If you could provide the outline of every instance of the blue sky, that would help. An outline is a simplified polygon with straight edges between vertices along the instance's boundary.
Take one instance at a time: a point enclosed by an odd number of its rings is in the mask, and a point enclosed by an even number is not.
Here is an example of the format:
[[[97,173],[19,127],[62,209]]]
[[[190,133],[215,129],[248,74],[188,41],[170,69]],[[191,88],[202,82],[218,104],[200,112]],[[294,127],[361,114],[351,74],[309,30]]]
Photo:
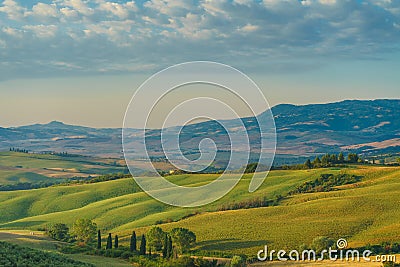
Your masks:
[[[400,40],[400,1],[390,0],[360,1],[340,0],[266,0],[260,1],[240,0],[200,1],[180,0],[119,1],[99,0],[65,0],[25,1],[5,0],[0,3],[0,112],[0,126],[18,125],[57,119],[76,124],[116,127],[120,126],[126,103],[136,87],[151,74],[173,64],[194,60],[211,60],[231,65],[246,73],[259,84],[272,105],[279,103],[310,103],[334,101],[349,98],[399,98]],[[19,102],[27,103],[19,112],[13,112],[13,104]],[[85,115],[70,110],[85,110]],[[101,106],[108,102],[107,107]]]

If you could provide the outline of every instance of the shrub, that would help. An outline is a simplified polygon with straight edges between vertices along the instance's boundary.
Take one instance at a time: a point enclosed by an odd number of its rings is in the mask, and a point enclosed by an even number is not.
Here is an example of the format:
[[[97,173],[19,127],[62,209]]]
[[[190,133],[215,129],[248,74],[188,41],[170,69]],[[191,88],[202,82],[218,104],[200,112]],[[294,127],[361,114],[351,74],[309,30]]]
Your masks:
[[[48,236],[56,240],[63,241],[68,241],[69,239],[69,229],[67,225],[62,223],[54,223],[56,224],[52,224],[48,225],[46,232]]]
[[[73,225],[71,229],[71,233],[76,239],[84,244],[86,244],[93,240],[96,236],[97,230],[97,224],[88,219],[77,219]]]
[[[322,250],[328,250],[329,248],[334,246],[335,242],[334,240],[327,237],[321,236],[323,237],[317,237],[313,239],[311,247],[312,247],[313,251],[314,249],[317,253],[321,253]]]
[[[245,267],[246,265],[246,263],[244,259],[240,256],[235,255],[232,259],[229,266],[234,267]]]
[[[47,252],[41,251],[4,242],[0,242],[0,266],[74,266],[79,267],[94,266],[90,264],[77,261],[64,256],[57,253]]]

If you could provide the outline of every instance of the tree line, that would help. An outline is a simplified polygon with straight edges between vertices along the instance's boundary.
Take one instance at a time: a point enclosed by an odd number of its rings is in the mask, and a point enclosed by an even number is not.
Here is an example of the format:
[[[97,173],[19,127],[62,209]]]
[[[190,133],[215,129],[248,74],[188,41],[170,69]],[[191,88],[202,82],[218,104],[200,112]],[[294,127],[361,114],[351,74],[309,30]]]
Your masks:
[[[71,227],[63,223],[57,223],[51,224],[46,227],[46,232],[48,236],[56,240],[72,243],[61,251],[67,253],[74,253],[83,251],[105,256],[127,258],[138,256],[155,257],[160,257],[166,260],[173,259],[177,259],[179,255],[188,252],[196,244],[196,234],[185,228],[174,228],[168,232],[157,226],[153,226],[150,230],[143,234],[138,238],[134,230],[129,238],[129,248],[120,245],[119,236],[109,233],[104,243],[101,232],[94,221],[87,219],[77,219]]]
[[[332,191],[335,187],[348,184],[353,184],[361,181],[362,177],[354,175],[346,174],[336,174],[338,175],[330,174],[321,174],[318,178],[312,181],[306,182],[298,186],[293,190],[288,193],[288,195],[300,194],[302,193],[325,192]]]
[[[25,153],[29,153],[29,151],[25,149],[23,149],[11,147],[9,150],[9,151],[14,152]]]
[[[276,166],[271,167],[272,170],[297,170],[319,168],[323,168],[341,165],[348,164],[364,163],[363,159],[359,155],[355,153],[350,153],[346,156],[341,152],[338,154],[330,154],[328,153],[321,156],[317,156],[313,159],[307,159],[303,164],[299,164]],[[252,173],[256,172],[256,170],[260,171],[264,171],[268,170],[268,168],[255,162],[251,162],[245,166],[241,169],[238,170],[241,172],[248,173]]]
[[[321,158],[320,156],[316,156],[313,160],[309,159],[308,158],[304,164],[290,165],[285,165],[278,168],[276,169],[304,169],[325,168],[330,167],[347,164],[357,164],[365,162],[363,160],[358,154],[354,153],[350,153],[346,156],[341,152],[338,154],[328,154],[330,153],[324,154]]]

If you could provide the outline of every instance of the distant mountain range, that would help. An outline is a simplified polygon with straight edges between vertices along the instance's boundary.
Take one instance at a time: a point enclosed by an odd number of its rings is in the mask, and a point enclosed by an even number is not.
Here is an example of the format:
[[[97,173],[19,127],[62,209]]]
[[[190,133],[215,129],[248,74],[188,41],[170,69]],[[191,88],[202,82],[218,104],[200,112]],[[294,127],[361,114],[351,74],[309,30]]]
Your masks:
[[[295,105],[284,104],[278,105],[272,108],[277,130],[277,160],[284,162],[321,153],[347,151],[369,154],[375,154],[400,152],[400,100],[347,100],[341,102],[325,104]],[[7,150],[11,147],[21,148],[33,151],[51,151],[110,157],[122,157],[121,134],[121,129],[98,129],[79,126],[67,125],[61,122],[54,121],[47,124],[38,124],[20,127],[0,128],[0,150]],[[227,144],[226,132],[216,121],[209,121],[185,126],[181,133],[182,139],[182,149],[187,152],[197,149],[199,140],[206,137],[220,141],[222,151]],[[159,136],[159,131],[152,130],[148,132],[149,140],[154,139],[147,148],[153,151],[159,151],[160,147]],[[242,119],[251,135],[257,132],[257,126],[255,117]],[[225,121],[231,128],[238,124],[238,120]],[[174,135],[174,127],[167,131]],[[144,155],[138,152],[139,158]],[[132,130],[133,133],[140,130]]]

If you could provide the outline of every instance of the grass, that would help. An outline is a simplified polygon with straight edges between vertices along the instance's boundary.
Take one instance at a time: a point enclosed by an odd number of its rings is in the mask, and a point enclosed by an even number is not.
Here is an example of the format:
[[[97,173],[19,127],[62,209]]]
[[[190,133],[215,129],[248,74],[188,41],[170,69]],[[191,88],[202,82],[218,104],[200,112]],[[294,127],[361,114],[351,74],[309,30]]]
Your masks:
[[[253,209],[205,213],[178,222],[161,225],[166,231],[174,227],[184,227],[194,230],[198,238],[198,250],[212,250],[253,255],[266,244],[272,249],[297,249],[303,244],[310,244],[313,238],[320,236],[326,236],[337,239],[344,238],[348,239],[350,247],[359,247],[368,243],[379,244],[384,241],[396,242],[400,241],[400,211],[397,206],[400,201],[400,168],[362,168],[346,170],[351,173],[365,175],[366,180],[356,185],[349,185],[338,191],[297,195],[288,199],[279,206]],[[148,228],[142,228],[138,232],[143,232]],[[124,225],[118,229],[124,229]]]
[[[107,267],[111,266],[116,267],[128,267],[128,266],[132,267],[132,264],[124,260],[115,258],[110,258],[98,256],[79,254],[71,254],[73,255],[68,255],[66,256],[74,260],[87,263],[90,263],[98,267]]]
[[[16,230],[12,231],[9,230],[5,231],[0,231],[0,241],[4,241],[22,246],[40,250],[53,252],[57,252],[57,248],[65,244],[61,243],[63,242],[55,241],[45,236],[43,232],[35,231],[33,236],[32,231],[26,230]],[[92,264],[96,266],[103,267],[109,266],[122,267],[132,266],[131,264],[123,260],[98,256],[81,254],[62,254],[66,257],[78,261]]]
[[[55,241],[45,236],[43,232],[37,231],[32,232],[28,230],[16,230],[12,231],[8,230],[6,231],[0,231],[0,240],[3,241],[8,242],[30,248],[48,251],[56,251],[57,245],[62,243],[61,242]]]
[[[331,238],[346,238],[352,248],[368,244],[378,244],[384,241],[398,242],[400,238],[400,211],[397,206],[400,201],[400,168],[390,167],[357,166],[343,169],[325,169],[272,171],[259,190],[252,194],[247,191],[251,176],[246,174],[234,189],[223,198],[207,206],[196,208],[179,208],[165,205],[151,198],[139,190],[132,178],[93,184],[53,187],[28,191],[0,192],[0,229],[39,229],[51,222],[63,222],[69,224],[82,217],[93,219],[105,233],[119,234],[121,244],[126,244],[132,230],[136,230],[139,236],[158,221],[176,220],[193,213],[200,214],[175,222],[159,225],[166,230],[176,227],[187,227],[196,233],[198,240],[197,250],[218,251],[235,254],[246,254],[253,256],[266,244],[272,249],[296,249],[303,244],[310,244],[313,238],[320,236],[327,236]],[[260,197],[273,198],[277,195],[283,195],[305,182],[314,180],[324,173],[345,173],[363,176],[362,181],[355,184],[341,186],[336,191],[295,195],[284,200],[279,206],[240,210],[216,212],[223,204],[254,199]],[[177,184],[195,186],[205,184],[216,179],[217,175],[181,175],[168,177]]]
[[[28,182],[35,183],[57,178],[84,177],[119,172],[123,172],[125,168],[118,165],[120,161],[113,159],[103,159],[78,156],[70,157],[46,154],[32,154],[13,152],[0,152],[0,184],[12,184],[20,182]]]
[[[75,220],[84,214],[86,218],[94,219],[102,229],[110,230],[115,228],[122,229],[130,229],[154,224],[158,221],[168,219],[177,220],[189,214],[198,212],[215,211],[225,203],[253,199],[261,196],[271,198],[278,194],[283,194],[292,189],[298,184],[316,177],[322,172],[332,172],[328,170],[314,170],[310,171],[276,171],[272,172],[261,188],[251,195],[247,190],[251,176],[246,174],[236,187],[227,195],[218,201],[204,207],[187,209],[168,206],[153,199],[139,189],[132,179],[123,179],[93,184],[54,187],[24,191],[4,192],[0,192],[0,207],[3,211],[0,221],[0,228],[36,228],[44,227],[48,222],[59,222],[61,217],[64,222],[72,224]],[[181,175],[169,177],[176,183],[182,185],[199,185],[215,180],[218,175]]]
[[[50,177],[33,172],[25,171],[17,169],[8,169],[0,168],[0,179],[2,182],[2,184],[11,184],[20,183],[31,182],[29,183],[45,182],[50,180]]]

